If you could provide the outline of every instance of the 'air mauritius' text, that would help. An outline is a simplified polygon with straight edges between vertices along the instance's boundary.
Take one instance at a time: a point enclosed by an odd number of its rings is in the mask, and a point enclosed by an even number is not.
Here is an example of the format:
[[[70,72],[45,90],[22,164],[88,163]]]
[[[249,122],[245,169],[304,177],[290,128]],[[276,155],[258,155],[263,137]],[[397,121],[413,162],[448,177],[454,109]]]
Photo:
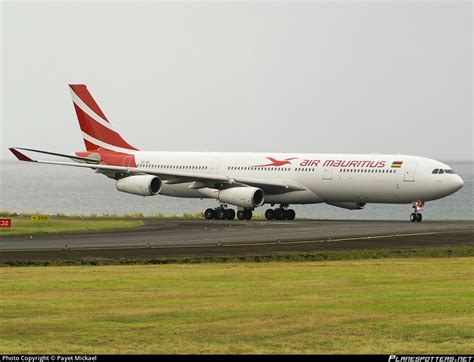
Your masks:
[[[320,166],[321,161],[323,167],[339,167],[370,168],[382,168],[386,166],[386,161],[381,161],[359,160],[326,160],[326,161],[306,159],[302,161],[299,165],[301,167],[305,167]]]

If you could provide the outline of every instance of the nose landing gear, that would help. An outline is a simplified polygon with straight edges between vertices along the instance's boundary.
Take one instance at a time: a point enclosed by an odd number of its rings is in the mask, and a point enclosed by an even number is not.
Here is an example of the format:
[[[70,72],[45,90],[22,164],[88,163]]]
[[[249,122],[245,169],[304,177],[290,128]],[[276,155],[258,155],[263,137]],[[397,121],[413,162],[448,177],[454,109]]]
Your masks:
[[[412,207],[414,210],[414,211],[410,216],[410,221],[413,222],[421,222],[422,220],[422,216],[421,211],[422,211],[424,206],[424,202],[420,200],[413,202]]]

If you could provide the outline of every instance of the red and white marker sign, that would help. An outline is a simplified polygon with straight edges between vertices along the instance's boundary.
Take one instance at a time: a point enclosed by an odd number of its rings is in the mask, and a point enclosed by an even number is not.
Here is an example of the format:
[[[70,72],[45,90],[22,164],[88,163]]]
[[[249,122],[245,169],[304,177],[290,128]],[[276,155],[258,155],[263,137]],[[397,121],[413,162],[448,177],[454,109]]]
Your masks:
[[[11,226],[11,219],[9,218],[0,218],[0,228],[10,228]]]

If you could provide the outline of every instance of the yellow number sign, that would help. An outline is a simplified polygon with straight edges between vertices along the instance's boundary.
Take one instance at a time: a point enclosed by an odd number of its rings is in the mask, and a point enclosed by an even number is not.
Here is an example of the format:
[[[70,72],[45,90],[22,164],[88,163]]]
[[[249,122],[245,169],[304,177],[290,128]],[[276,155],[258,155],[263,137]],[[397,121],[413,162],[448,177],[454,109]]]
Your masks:
[[[31,220],[36,221],[49,221],[50,219],[50,217],[46,215],[32,215],[31,218]]]

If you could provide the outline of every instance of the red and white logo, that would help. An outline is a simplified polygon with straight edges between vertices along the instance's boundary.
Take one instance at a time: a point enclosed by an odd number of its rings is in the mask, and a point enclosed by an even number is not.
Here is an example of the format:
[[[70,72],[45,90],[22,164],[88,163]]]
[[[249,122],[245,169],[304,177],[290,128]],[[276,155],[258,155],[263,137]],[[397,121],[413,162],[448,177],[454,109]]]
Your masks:
[[[87,151],[96,151],[100,149],[116,152],[129,153],[138,150],[125,141],[108,120],[84,84],[70,84],[71,94],[74,106],[80,126]]]
[[[270,157],[266,157],[267,159],[271,161],[271,163],[262,165],[255,165],[251,167],[268,167],[273,166],[277,167],[289,164],[291,165],[291,160],[298,159],[294,157],[293,158],[289,158],[282,160],[278,160],[274,158]]]

